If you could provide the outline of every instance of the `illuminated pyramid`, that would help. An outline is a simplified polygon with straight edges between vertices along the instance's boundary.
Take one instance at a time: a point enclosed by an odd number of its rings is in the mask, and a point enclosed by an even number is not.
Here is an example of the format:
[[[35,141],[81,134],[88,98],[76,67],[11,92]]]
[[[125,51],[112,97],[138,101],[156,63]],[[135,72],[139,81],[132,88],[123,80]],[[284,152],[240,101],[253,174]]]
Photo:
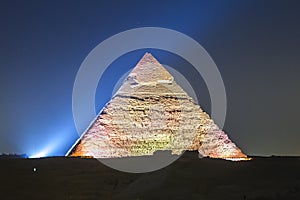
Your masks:
[[[198,150],[201,155],[216,158],[220,158],[237,160],[242,159],[247,159],[247,157],[210,118],[174,80],[174,79],[162,65],[150,54],[146,53],[129,75],[114,97],[110,100],[87,130],[83,133],[81,138],[76,142],[70,150],[67,155],[72,156],[91,156],[97,158],[110,158],[151,155],[156,151],[163,150],[169,150],[174,154],[180,154],[186,150]]]

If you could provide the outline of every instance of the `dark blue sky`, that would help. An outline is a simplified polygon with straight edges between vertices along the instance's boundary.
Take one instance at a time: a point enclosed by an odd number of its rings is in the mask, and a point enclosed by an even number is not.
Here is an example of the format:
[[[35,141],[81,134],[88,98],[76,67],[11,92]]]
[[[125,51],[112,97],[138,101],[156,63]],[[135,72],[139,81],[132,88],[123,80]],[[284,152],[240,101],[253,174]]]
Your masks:
[[[199,42],[209,53],[219,68],[225,84],[228,101],[228,111],[224,129],[229,135],[246,153],[254,155],[300,155],[298,122],[300,110],[299,106],[300,98],[299,89],[300,81],[298,77],[300,73],[300,4],[296,1],[222,1],[99,1],[18,1],[0,1],[0,88],[1,92],[0,107],[0,152],[13,153],[26,153],[30,155],[46,150],[48,155],[64,155],[79,136],[75,129],[72,113],[72,89],[76,74],[82,62],[89,52],[102,41],[115,34],[133,28],[151,26],[169,28],[186,34]],[[96,94],[96,108],[98,112],[110,98],[115,82],[128,70],[134,66],[146,51],[151,52],[160,61],[180,71],[192,84],[197,93],[200,103],[204,110],[210,113],[210,101],[207,89],[201,77],[196,74],[188,63],[172,53],[148,49],[132,52],[120,57],[106,71],[106,77],[101,80],[98,86],[102,91]]]

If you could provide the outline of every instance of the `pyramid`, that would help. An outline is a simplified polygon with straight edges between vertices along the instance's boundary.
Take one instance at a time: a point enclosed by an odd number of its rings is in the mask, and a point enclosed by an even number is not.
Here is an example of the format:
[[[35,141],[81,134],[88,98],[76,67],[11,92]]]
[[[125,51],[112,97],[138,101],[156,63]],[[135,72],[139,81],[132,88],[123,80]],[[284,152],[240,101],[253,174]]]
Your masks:
[[[98,158],[113,158],[152,155],[157,151],[170,151],[174,154],[180,154],[186,150],[193,151],[198,150],[199,154],[205,157],[229,159],[234,160],[247,159],[247,157],[228,137],[213,121],[174,80],[173,76],[149,53],[146,53],[131,72],[120,88],[114,96],[105,106],[90,126],[68,152],[67,156],[88,156]]]

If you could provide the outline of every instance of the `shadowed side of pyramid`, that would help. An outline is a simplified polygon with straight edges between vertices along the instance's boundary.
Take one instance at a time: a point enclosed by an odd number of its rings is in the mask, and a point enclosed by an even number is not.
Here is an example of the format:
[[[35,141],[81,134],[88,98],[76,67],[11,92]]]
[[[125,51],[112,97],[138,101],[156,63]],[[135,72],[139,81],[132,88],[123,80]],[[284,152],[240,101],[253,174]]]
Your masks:
[[[210,118],[176,82],[170,73],[150,54],[146,53],[129,75],[113,98],[106,105],[91,125],[67,154],[71,156],[90,156],[98,158],[115,158],[152,155],[157,151],[170,151],[174,154],[180,154],[186,150],[198,150],[201,155],[214,158],[237,159],[247,157]]]

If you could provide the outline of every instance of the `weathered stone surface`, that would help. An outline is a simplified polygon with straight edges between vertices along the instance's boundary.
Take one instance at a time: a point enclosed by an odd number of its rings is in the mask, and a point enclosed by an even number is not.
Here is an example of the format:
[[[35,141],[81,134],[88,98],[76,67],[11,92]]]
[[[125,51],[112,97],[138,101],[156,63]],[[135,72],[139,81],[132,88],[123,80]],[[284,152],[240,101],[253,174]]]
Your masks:
[[[203,111],[174,80],[174,79],[151,54],[146,53],[130,74],[117,93],[104,108],[97,118],[83,135],[71,151],[69,155],[74,156],[92,156],[98,158],[105,158],[135,156],[151,155],[158,150],[171,150],[173,154],[179,154],[185,150],[198,150],[201,155],[216,158],[245,158],[247,157],[210,118],[208,114]]]

